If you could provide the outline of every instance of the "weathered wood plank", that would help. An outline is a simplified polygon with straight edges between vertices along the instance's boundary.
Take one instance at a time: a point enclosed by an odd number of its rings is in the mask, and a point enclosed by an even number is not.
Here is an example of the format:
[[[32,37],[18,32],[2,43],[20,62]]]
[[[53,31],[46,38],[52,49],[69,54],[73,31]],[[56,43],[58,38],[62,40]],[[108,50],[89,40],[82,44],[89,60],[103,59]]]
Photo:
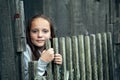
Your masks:
[[[92,80],[92,70],[91,63],[91,59],[90,46],[90,40],[89,36],[85,36],[85,60],[86,74],[86,80]]]
[[[62,37],[59,39],[59,45],[61,47],[59,47],[61,55],[62,53],[63,61],[61,73],[61,80],[68,80],[68,76],[69,77],[67,73],[66,64],[67,66],[66,61],[66,57],[67,59],[66,54],[66,52],[65,39],[66,38]]]
[[[20,69],[21,69],[20,57],[21,55],[17,53],[16,52],[15,38],[14,34],[15,36],[14,29],[15,27],[14,22],[15,6],[16,5],[14,0],[8,1],[10,0],[0,0],[0,25],[1,25],[0,30],[0,64],[1,62],[0,67],[0,79],[3,80],[21,80],[21,73]]]
[[[83,35],[79,35],[78,37],[78,41],[79,47],[78,46],[79,50],[79,61],[80,65],[79,63],[80,73],[80,80],[86,80],[86,76],[85,67],[85,57],[84,44],[84,36]]]
[[[91,34],[90,37],[90,45],[91,55],[91,59],[92,73],[92,80],[98,80],[98,74],[97,69],[98,65],[97,67],[97,62],[96,49],[96,38],[94,34]]]
[[[108,64],[109,68],[109,80],[114,80],[115,78],[114,77],[115,73],[115,69],[114,58],[115,54],[114,56],[113,49],[112,39],[112,35],[109,31],[107,34],[107,42],[108,56],[108,60],[109,66]]]
[[[98,72],[98,80],[103,80],[103,65],[102,58],[103,60],[102,53],[102,47],[101,34],[99,33],[97,34],[96,35],[96,44],[97,54],[97,58]]]
[[[53,79],[52,66],[52,62],[48,64],[47,69],[47,75],[46,79],[49,80],[53,80]],[[48,40],[46,42],[46,49],[52,48],[51,47],[51,42],[52,41]]]
[[[73,52],[72,50],[73,60],[74,62],[73,63],[74,67],[73,65],[74,71],[74,80],[79,80],[80,78],[79,66],[79,62],[78,49],[78,43],[77,36],[72,36],[72,46]]]
[[[72,55],[73,57],[72,50],[72,41],[70,37],[66,37],[65,41],[66,39],[65,43],[66,41],[66,56],[67,60],[66,58],[67,65],[67,69],[69,72],[69,79],[72,80],[73,80],[73,70],[74,72],[73,67],[73,59]]]
[[[28,70],[29,76],[29,80],[34,80],[39,76],[36,76],[36,71],[37,61],[32,61],[28,63],[28,67],[29,65]]]
[[[53,69],[54,73],[55,74],[52,74],[56,76],[53,76],[54,80],[60,80],[60,75],[59,71],[60,73],[59,68],[60,68],[59,65],[55,64],[54,65],[54,71]],[[58,39],[59,38],[53,38],[53,47],[56,55],[56,53],[60,53],[59,52]]]
[[[107,50],[108,52],[107,47],[107,38],[106,33],[102,33],[101,35],[102,41],[102,48],[103,62],[103,79],[105,80],[109,80],[109,74],[108,69],[109,71],[108,62],[108,54]]]

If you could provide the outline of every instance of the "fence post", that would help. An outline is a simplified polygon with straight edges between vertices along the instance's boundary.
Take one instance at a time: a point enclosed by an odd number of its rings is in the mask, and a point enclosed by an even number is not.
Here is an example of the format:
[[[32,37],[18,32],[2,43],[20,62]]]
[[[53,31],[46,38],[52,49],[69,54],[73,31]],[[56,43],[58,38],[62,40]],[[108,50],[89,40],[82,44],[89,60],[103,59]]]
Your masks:
[[[92,72],[91,63],[91,59],[90,46],[90,41],[89,36],[85,36],[85,58],[86,72],[86,80],[92,80]]]
[[[73,52],[72,50],[73,54],[72,52],[73,57],[73,61],[74,61],[73,63],[74,67],[73,65],[74,71],[74,80],[79,80],[80,78],[79,66],[79,62],[78,49],[78,41],[76,36],[72,36],[72,44]]]
[[[101,36],[102,34],[101,38],[102,36],[102,49],[103,53],[102,51],[103,57],[103,76],[104,80],[109,80],[109,74],[108,69],[109,71],[108,62],[108,55],[107,51],[108,53],[107,46],[107,40],[106,33],[102,33]]]
[[[96,41],[95,36],[96,35],[92,34],[90,36],[90,46],[91,54],[91,58],[92,72],[92,80],[98,80],[98,76],[97,69],[98,65],[97,67],[97,60],[96,56],[97,58],[96,53]]]
[[[98,72],[98,80],[103,80],[103,69],[102,56],[102,48],[101,35],[99,32],[97,35],[96,33],[96,44],[97,54],[97,58]]]
[[[17,52],[23,52],[25,50],[26,40],[25,31],[25,27],[24,20],[25,22],[24,15],[24,8],[23,1],[19,1],[17,0],[16,3],[16,13],[15,18],[16,22],[15,20],[15,27],[16,25],[15,30],[15,32],[16,36],[15,34],[16,42]]]
[[[34,80],[36,76],[35,77],[36,73],[36,68],[35,70],[36,67],[34,66],[37,66],[37,61],[30,61],[28,64],[29,68],[28,66],[29,79],[30,80]]]
[[[64,37],[60,37],[59,42],[59,44],[60,48],[59,46],[60,52],[61,54],[62,52],[63,61],[61,73],[62,75],[61,76],[61,80],[68,80],[69,74],[66,68],[66,61],[67,55],[66,57],[66,52],[65,39]]]
[[[48,64],[47,69],[47,75],[46,79],[49,80],[53,80],[53,79],[52,66],[52,62]],[[46,42],[46,49],[52,48],[51,47],[51,42],[52,41],[48,40]]]
[[[108,79],[113,80],[115,79],[114,76],[114,71],[115,67],[114,62],[114,55],[113,50],[112,39],[112,35],[109,31],[107,34],[107,44],[108,48],[107,46],[108,51],[108,55],[109,65],[109,76],[110,78]]]
[[[55,80],[60,80],[60,75],[59,71],[60,73],[59,69],[59,65],[55,64],[54,65],[54,75],[53,73],[54,77],[53,75],[54,79]],[[58,38],[53,38],[53,47],[55,51],[55,53],[56,53],[60,52],[57,50],[59,49],[58,46]]]
[[[84,39],[83,35],[79,35],[78,37],[79,51],[79,61],[80,65],[79,63],[80,73],[80,77],[81,75],[80,80],[86,80],[86,76],[85,67],[85,56],[84,52],[85,54],[84,47]]]
[[[73,65],[72,52],[72,42],[70,37],[66,37],[66,52],[67,62],[66,60],[67,64],[67,69],[69,72],[69,80],[73,80]]]

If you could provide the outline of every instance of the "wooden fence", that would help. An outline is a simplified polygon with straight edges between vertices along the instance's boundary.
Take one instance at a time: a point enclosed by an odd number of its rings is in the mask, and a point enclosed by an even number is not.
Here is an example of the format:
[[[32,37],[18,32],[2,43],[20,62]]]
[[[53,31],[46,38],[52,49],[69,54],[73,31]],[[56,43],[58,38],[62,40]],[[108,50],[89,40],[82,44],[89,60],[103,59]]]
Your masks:
[[[36,62],[34,61],[29,63],[29,75],[30,80],[114,80],[115,71],[114,68],[115,63],[114,62],[114,58],[112,42],[112,35],[109,31],[108,33],[104,33],[92,34],[85,36],[87,35],[81,35],[68,37],[64,37],[54,38],[53,40],[53,44],[52,44],[54,49],[56,53],[58,52],[62,54],[63,59],[63,63],[60,67],[60,65],[52,64],[53,63],[48,64],[47,73],[48,73],[47,76],[41,76],[43,77],[37,76],[35,76],[35,68]],[[51,44],[49,40],[46,44],[46,48],[50,48],[51,46]]]

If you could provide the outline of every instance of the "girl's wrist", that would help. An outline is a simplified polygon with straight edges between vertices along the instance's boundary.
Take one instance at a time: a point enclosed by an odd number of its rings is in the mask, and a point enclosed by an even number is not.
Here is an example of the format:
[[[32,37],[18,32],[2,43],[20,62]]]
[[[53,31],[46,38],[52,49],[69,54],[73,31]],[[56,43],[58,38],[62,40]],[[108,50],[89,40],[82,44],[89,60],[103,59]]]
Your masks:
[[[46,63],[48,63],[46,60],[41,57],[40,56],[40,60],[41,60]]]
[[[48,62],[44,60],[44,59],[40,57],[39,61],[40,60],[43,64],[44,63],[48,64]]]

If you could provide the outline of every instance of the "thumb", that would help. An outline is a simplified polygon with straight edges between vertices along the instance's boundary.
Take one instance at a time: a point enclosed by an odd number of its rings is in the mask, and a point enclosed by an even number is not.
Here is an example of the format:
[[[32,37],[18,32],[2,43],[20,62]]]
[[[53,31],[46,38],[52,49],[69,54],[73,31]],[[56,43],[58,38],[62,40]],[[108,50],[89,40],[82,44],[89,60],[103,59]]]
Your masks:
[[[47,50],[43,50],[43,52],[41,53],[43,53]]]

